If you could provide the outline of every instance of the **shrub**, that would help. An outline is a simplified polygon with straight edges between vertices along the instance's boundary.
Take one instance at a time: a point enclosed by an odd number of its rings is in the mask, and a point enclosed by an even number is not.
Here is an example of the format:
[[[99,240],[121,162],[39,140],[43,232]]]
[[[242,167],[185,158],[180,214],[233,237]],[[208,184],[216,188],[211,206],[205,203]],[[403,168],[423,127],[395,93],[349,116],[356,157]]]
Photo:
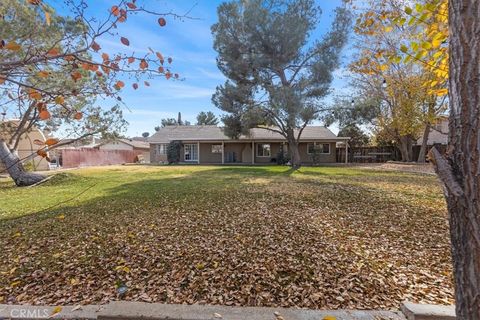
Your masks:
[[[291,160],[290,157],[289,153],[283,151],[282,148],[281,148],[279,152],[277,154],[276,160],[277,164],[282,165],[288,164],[290,161]]]
[[[180,141],[171,141],[168,146],[167,149],[167,160],[169,164],[179,163],[180,161],[180,151],[182,144]]]

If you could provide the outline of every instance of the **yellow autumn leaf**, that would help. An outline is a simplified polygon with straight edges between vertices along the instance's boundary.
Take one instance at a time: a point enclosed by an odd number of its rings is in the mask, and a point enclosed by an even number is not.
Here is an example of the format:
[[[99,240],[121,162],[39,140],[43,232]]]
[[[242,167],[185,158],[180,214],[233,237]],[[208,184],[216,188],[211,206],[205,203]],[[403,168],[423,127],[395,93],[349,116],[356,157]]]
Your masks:
[[[70,284],[72,285],[76,285],[79,284],[80,281],[79,280],[75,278],[71,278],[70,280]]]
[[[10,285],[11,288],[12,286],[12,288],[17,286],[22,282],[20,281],[14,281],[16,282],[12,282]]]
[[[60,313],[62,311],[62,307],[60,306],[56,306],[52,311],[51,315],[54,315]]]
[[[20,237],[22,235],[21,232],[17,232],[13,235],[14,239],[16,237]]]
[[[12,42],[7,43],[4,48],[8,50],[15,51],[17,51],[21,49],[21,46],[14,41],[10,41]]]
[[[40,77],[43,78],[47,78],[49,76],[49,72],[47,71],[40,71],[36,74]]]
[[[65,215],[63,214],[59,214],[61,215],[57,216],[57,219],[62,220],[66,219],[65,218]]]
[[[444,89],[439,89],[434,91],[436,95],[437,94],[439,96],[443,96],[447,94],[448,94],[448,89],[446,88],[442,88]]]
[[[336,320],[336,317],[328,315],[324,317],[323,316],[322,320]]]
[[[58,104],[63,104],[64,102],[64,97],[62,96],[57,96],[55,99],[55,103]]]
[[[45,17],[46,23],[49,27],[51,24],[51,16],[49,12],[45,11]]]

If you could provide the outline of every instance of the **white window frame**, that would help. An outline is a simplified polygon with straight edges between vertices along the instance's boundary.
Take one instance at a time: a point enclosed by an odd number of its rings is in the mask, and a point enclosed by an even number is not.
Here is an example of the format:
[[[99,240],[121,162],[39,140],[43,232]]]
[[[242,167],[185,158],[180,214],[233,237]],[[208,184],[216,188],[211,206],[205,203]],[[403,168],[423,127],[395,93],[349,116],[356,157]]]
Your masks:
[[[310,152],[310,150],[309,145],[313,144],[314,145],[314,149],[316,149],[316,146],[322,146],[321,150],[319,147],[318,150],[320,151],[319,154],[330,154],[331,152],[331,145],[330,143],[318,142],[310,142],[308,143],[307,144],[307,154],[311,155],[314,152]],[[328,145],[328,148],[329,152],[327,153],[323,152],[323,145]]]
[[[211,147],[211,153],[216,154],[222,153],[222,144],[212,144]],[[219,147],[218,149],[214,149],[214,147]]]
[[[196,144],[184,144],[184,161],[198,161],[198,155],[199,157],[198,151],[199,151],[197,147],[199,146]],[[194,158],[192,157],[189,159],[187,159],[187,155],[192,156],[192,155],[197,157]],[[195,150],[196,150],[196,152],[192,151]]]
[[[167,155],[168,144],[157,144],[156,147],[157,154],[162,155]]]
[[[269,143],[257,143],[256,146],[256,156],[262,158],[267,158],[271,157],[271,144]],[[264,155],[263,152],[265,149],[263,147],[264,145],[268,145],[268,155]],[[262,155],[259,154],[259,147],[262,146]]]

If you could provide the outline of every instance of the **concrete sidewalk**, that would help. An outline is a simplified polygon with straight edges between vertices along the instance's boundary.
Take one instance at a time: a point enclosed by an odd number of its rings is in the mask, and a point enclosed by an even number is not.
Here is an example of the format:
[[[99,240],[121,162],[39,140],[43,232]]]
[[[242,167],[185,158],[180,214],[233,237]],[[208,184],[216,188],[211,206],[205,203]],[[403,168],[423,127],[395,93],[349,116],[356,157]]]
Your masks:
[[[129,319],[170,320],[217,320],[221,319],[230,320],[354,320],[400,320],[411,319],[415,320],[438,319],[450,320],[455,319],[453,307],[438,307],[440,314],[435,314],[437,306],[419,305],[407,303],[401,306],[407,317],[400,311],[372,311],[350,310],[336,310],[332,311],[285,308],[245,307],[235,307],[204,305],[180,305],[136,302],[117,301],[104,305],[70,306],[61,307],[47,306],[13,305],[0,305],[0,319],[19,319],[23,320],[44,319],[87,319],[106,320]],[[419,314],[415,310],[424,312]]]

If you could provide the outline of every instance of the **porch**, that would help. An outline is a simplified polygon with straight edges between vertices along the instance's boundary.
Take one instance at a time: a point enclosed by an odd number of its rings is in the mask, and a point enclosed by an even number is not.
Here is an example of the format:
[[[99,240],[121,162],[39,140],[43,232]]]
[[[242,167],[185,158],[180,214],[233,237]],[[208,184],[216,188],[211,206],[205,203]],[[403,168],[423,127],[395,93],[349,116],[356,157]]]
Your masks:
[[[254,141],[250,140],[230,141],[200,141],[182,141],[179,153],[180,158],[179,163],[192,164],[272,164],[281,163],[279,157],[283,152],[288,153],[288,143],[281,141]],[[316,161],[323,163],[332,163],[336,162],[336,150],[334,141],[324,141],[318,140],[314,141],[301,142],[299,145],[299,150],[302,163],[307,164],[313,164],[314,160],[312,150],[316,150]],[[152,155],[152,162],[163,163],[167,163],[167,153],[166,155],[167,144],[157,144],[151,147]]]

